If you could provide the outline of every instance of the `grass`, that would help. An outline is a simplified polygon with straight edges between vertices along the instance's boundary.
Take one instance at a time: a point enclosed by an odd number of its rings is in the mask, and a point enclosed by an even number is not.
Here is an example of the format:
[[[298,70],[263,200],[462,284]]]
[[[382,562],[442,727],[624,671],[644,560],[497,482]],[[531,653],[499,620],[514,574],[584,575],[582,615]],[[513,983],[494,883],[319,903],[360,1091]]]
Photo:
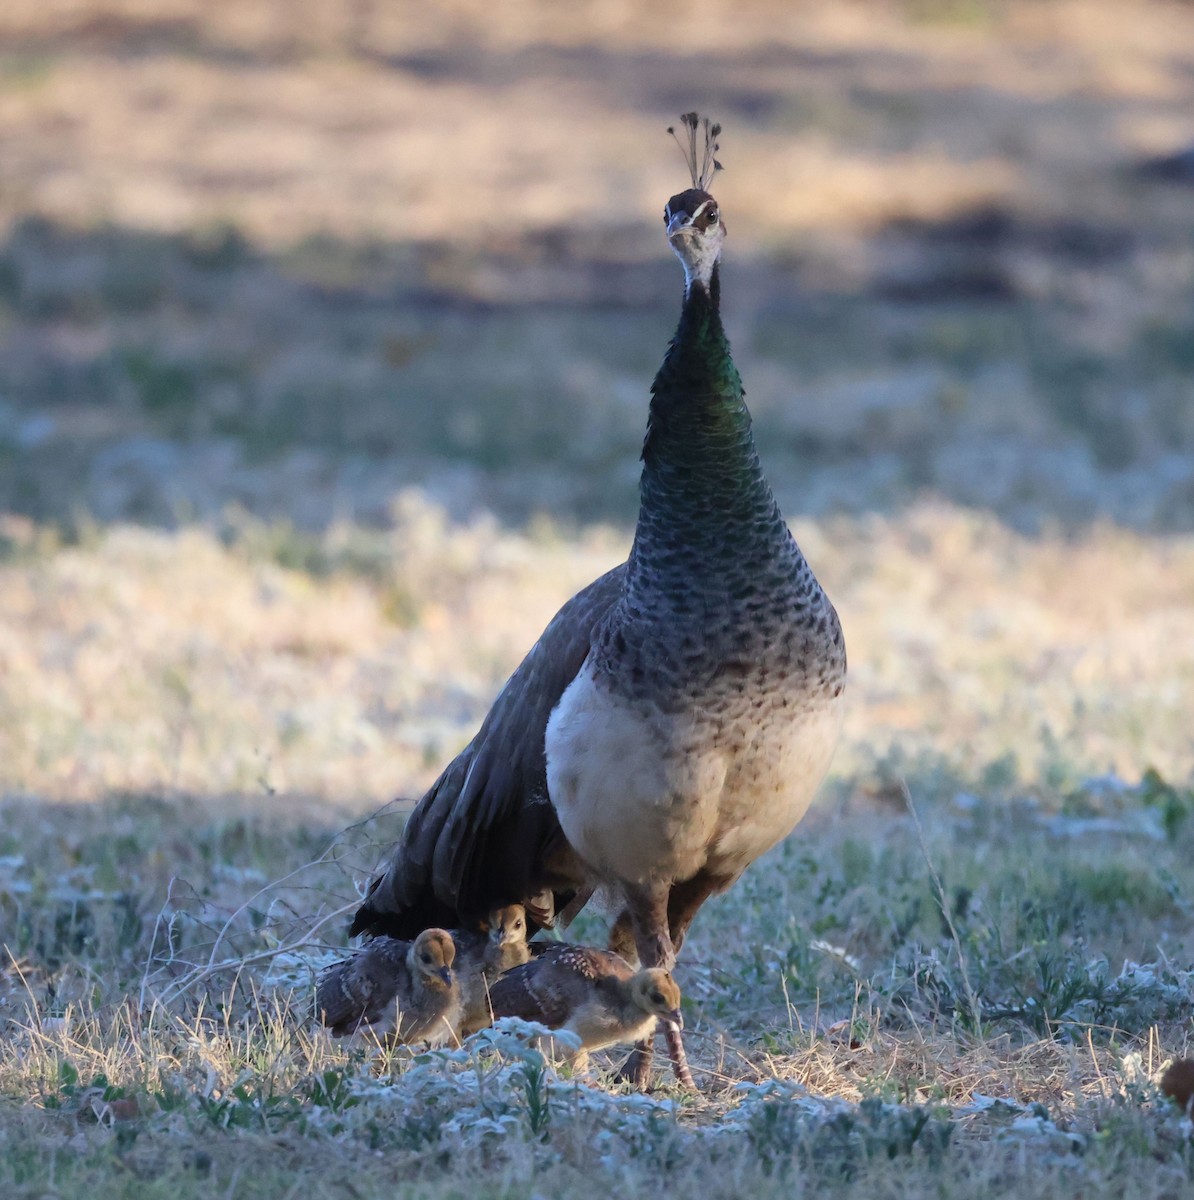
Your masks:
[[[1194,1165],[1188,1124],[1152,1083],[1166,1058],[1189,1050],[1194,978],[1189,969],[1189,840],[1058,834],[1030,847],[999,804],[990,813],[924,796],[922,845],[906,815],[862,801],[825,812],[701,916],[682,965],[688,1044],[704,1085],[695,1097],[664,1084],[649,1098],[553,1073],[513,1028],[482,1035],[457,1052],[380,1054],[329,1042],[309,1018],[314,972],[335,953],[343,920],[323,925],[385,829],[330,835],[317,809],[276,822],[245,814],[196,823],[189,802],[126,798],[73,811],[69,829],[43,806],[8,804],[3,883],[10,960],[0,993],[2,1125],[8,1140],[0,1178],[11,1196],[57,1194],[263,1194],[314,1185],[331,1195],[373,1196],[401,1181],[407,1195],[593,1193],[606,1188],[689,1187],[702,1178],[715,1194],[874,1191],[878,1194],[1046,1195],[1079,1179],[1085,1195],[1167,1196],[1186,1187]],[[1139,906],[1139,887],[1170,875],[1165,901]],[[1139,813],[1141,795],[1121,795],[1116,812]],[[1153,963],[1120,965],[1121,953],[1154,955]]]
[[[995,512],[1022,528],[1083,527],[1103,515],[1138,529],[1188,529],[1194,506],[1188,378],[1193,225],[1183,189],[1137,173],[1141,161],[1185,145],[1191,104],[1189,13],[1174,4],[982,2],[834,5],[792,21],[770,0],[714,8],[708,21],[677,23],[658,13],[605,19],[598,0],[550,17],[461,7],[465,26],[334,1],[313,28],[296,31],[280,0],[259,0],[244,18],[230,5],[174,0],[168,19],[127,0],[97,0],[64,17],[22,0],[1,17],[0,147],[10,168],[0,224],[0,505],[41,521],[69,522],[75,512],[161,524],[217,519],[231,496],[260,518],[322,528],[336,514],[383,526],[394,482],[428,482],[461,513],[485,507],[521,524],[543,510],[581,521],[631,519],[645,390],[673,324],[678,274],[661,241],[657,213],[678,184],[665,115],[700,102],[726,124],[727,318],[769,465],[788,511],[814,515],[904,508],[927,491]]]
[[[1155,1086],[1166,1061],[1194,1053],[1194,798],[1188,714],[1194,710],[1191,207],[1184,188],[1139,175],[1136,164],[1189,142],[1191,17],[1180,4],[958,0],[819,6],[711,4],[696,22],[644,5],[416,6],[325,2],[295,23],[291,5],[95,0],[71,8],[10,0],[0,21],[0,958],[0,1195],[15,1197],[522,1197],[618,1195],[1167,1198],[1188,1194],[1194,1172],[1192,1125]],[[415,798],[472,733],[504,679],[562,600],[626,554],[648,385],[673,323],[678,280],[656,217],[679,177],[662,127],[695,105],[725,124],[726,315],[769,477],[842,617],[852,658],[846,730],[822,798],[800,830],[700,913],[678,967],[698,1095],[658,1078],[648,1097],[544,1063],[517,1025],[433,1055],[333,1043],[311,1021],[312,981],[344,948],[345,921]],[[584,913],[575,936],[600,942],[605,918]]]
[[[319,538],[241,518],[217,533],[100,529],[66,544],[50,530],[10,519],[0,585],[5,625],[5,791],[0,839],[0,915],[6,965],[0,973],[0,1183],[10,1195],[268,1194],[312,1186],[330,1195],[570,1194],[702,1185],[716,1194],[873,1191],[879,1195],[1058,1194],[1168,1196],[1188,1186],[1194,1163],[1188,1124],[1154,1086],[1165,1061],[1189,1051],[1193,1027],[1194,791],[1182,770],[1189,615],[1178,602],[1193,562],[1187,541],[1102,530],[1077,541],[1024,538],[984,518],[945,508],[799,531],[842,608],[855,665],[845,739],[823,802],[798,832],[701,913],[681,960],[687,1042],[704,1089],[691,1097],[662,1082],[650,1098],[554,1072],[510,1029],[439,1055],[383,1054],[330,1042],[310,1021],[313,979],[342,948],[346,915],[402,821],[402,804],[365,819],[379,794],[416,794],[469,732],[502,677],[559,600],[624,550],[624,534],[596,528],[577,539],[543,523],[532,535],[448,522],[441,511],[410,494],[386,534],[345,525]],[[584,915],[575,936],[601,940],[601,915]],[[401,621],[391,615],[395,586],[406,596]]]

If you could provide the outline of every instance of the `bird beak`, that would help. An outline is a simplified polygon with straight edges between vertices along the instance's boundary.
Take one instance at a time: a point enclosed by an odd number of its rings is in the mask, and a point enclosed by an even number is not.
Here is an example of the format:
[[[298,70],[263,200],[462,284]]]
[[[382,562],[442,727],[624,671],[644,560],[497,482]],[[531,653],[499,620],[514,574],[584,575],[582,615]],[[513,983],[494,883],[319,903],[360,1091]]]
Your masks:
[[[675,237],[685,229],[691,227],[692,219],[690,215],[682,211],[674,214],[668,222],[667,233],[669,240]]]
[[[664,1019],[678,1030],[683,1030],[684,1026],[683,1016],[681,1012],[678,1008],[668,1013]]]
[[[450,969],[446,967],[439,969],[438,974],[446,986],[451,986],[452,982],[452,973]]]

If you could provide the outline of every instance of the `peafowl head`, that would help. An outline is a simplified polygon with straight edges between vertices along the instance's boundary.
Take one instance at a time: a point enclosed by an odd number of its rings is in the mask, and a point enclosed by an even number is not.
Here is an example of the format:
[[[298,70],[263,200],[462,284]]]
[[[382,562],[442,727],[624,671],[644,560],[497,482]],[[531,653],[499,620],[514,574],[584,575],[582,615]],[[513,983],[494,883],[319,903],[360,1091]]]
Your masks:
[[[681,120],[686,136],[682,137],[673,127],[668,130],[681,148],[693,185],[669,200],[663,212],[669,242],[685,269],[687,291],[695,285],[708,288],[726,233],[717,202],[707,189],[715,173],[722,168],[716,157],[721,127],[692,112],[681,115]]]
[[[527,934],[525,909],[520,903],[492,910],[487,917],[488,937],[490,943],[497,946],[514,945],[525,942]]]
[[[696,285],[708,288],[714,267],[720,255],[726,232],[716,200],[702,189],[693,188],[672,197],[665,208],[664,216],[669,242],[685,269],[687,290]]]
[[[678,1029],[683,1029],[683,1018],[680,1010],[681,996],[679,988],[670,974],[661,968],[651,968],[636,973],[629,981],[629,991],[632,1002],[643,1012],[655,1016]]]
[[[455,956],[455,944],[450,934],[443,929],[434,928],[422,931],[412,944],[408,952],[407,961],[411,972],[427,986],[435,988],[451,986],[453,981],[452,968]]]

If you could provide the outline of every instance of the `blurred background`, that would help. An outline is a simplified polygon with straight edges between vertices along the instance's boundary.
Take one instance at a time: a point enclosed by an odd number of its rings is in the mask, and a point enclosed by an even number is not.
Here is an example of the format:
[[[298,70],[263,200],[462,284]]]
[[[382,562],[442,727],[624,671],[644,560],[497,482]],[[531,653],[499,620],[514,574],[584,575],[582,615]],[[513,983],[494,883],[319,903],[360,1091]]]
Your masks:
[[[6,791],[78,799],[127,790],[310,795],[356,805],[422,786],[458,746],[558,602],[626,551],[650,381],[677,317],[682,278],[662,236],[662,205],[688,180],[664,128],[691,107],[724,123],[718,195],[727,218],[724,311],[769,477],[844,616],[855,664],[855,704],[838,773],[883,788],[883,763],[927,754],[993,781],[1064,781],[1103,769],[1188,771],[1190,738],[1181,714],[1194,692],[1194,264],[1194,5],[1173,0],[857,0],[829,5],[766,0],[385,3],[373,0],[6,0],[0,20],[0,776]]]

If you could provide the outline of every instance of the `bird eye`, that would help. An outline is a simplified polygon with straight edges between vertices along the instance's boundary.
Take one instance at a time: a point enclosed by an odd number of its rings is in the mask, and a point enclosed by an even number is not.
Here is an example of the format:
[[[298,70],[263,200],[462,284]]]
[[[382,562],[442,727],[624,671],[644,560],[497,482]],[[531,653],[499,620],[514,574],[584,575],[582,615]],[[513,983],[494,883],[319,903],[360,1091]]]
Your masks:
[[[709,225],[713,225],[717,223],[719,215],[717,208],[710,208],[706,213],[707,220]]]
[[[432,957],[429,953],[425,953],[421,956],[424,964],[432,964]]]
[[[652,993],[652,997],[651,998],[653,1003],[663,1004],[664,998],[660,992],[657,991]]]

